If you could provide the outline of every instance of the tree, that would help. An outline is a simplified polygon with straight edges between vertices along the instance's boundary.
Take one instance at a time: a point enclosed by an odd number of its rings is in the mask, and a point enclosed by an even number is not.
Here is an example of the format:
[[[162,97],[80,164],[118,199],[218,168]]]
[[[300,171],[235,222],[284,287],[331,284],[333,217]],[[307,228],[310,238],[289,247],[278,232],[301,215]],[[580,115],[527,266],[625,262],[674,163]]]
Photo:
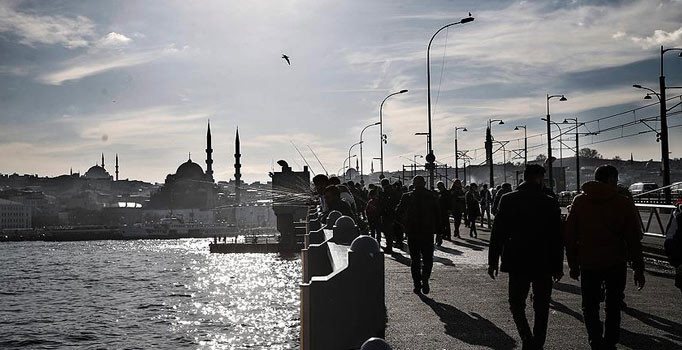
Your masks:
[[[536,156],[535,161],[543,163],[546,161],[547,157],[543,154],[540,154]]]
[[[591,149],[586,147],[587,148],[584,148],[580,149],[579,156],[583,158],[594,159],[602,159],[602,155],[595,149]]]

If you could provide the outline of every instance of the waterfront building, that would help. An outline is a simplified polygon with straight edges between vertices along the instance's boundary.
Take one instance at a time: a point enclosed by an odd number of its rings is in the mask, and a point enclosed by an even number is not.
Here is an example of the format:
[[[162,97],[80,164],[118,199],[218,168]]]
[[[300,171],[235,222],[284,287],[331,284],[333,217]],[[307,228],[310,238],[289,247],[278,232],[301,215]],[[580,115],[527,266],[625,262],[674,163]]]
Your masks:
[[[3,199],[0,199],[0,229],[12,229],[31,228],[31,207],[20,203]]]

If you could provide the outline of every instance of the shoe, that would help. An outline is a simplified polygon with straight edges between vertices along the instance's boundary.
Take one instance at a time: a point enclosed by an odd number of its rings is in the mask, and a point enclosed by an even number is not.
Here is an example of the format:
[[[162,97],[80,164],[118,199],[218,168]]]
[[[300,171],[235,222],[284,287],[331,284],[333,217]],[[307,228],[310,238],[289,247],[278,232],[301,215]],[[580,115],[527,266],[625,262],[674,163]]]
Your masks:
[[[429,294],[430,290],[430,287],[428,281],[423,281],[423,283],[421,289],[422,293],[425,295]]]
[[[421,284],[415,284],[413,290],[414,293],[419,295],[420,293],[421,295],[421,288],[422,288]]]

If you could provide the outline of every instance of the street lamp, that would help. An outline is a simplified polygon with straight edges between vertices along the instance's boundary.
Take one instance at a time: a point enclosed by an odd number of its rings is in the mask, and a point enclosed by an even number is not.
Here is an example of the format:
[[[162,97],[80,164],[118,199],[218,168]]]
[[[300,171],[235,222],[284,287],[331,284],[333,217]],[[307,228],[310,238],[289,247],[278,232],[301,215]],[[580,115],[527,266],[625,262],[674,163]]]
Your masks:
[[[413,135],[418,136],[426,136],[426,149],[427,155],[428,157],[429,148],[429,144],[430,134],[427,132],[417,132]]]
[[[413,158],[413,172],[412,177],[414,178],[416,175],[416,168],[417,164],[416,159],[417,157],[422,158],[424,158],[423,155],[414,155]]]
[[[503,154],[503,168],[504,178],[504,182],[507,182],[507,178],[506,165],[507,161],[506,160],[506,152],[505,143],[495,140],[493,140],[494,142],[499,144],[501,146]],[[494,187],[493,183],[492,185],[491,183],[491,188]]]
[[[429,137],[427,141],[428,143],[428,150],[426,158],[427,163],[427,168],[429,168],[429,185],[432,190],[434,187],[434,168],[435,156],[433,152],[432,141],[432,120],[431,103],[430,56],[430,49],[433,41],[437,34],[444,29],[454,25],[472,22],[474,19],[469,13],[469,17],[464,18],[457,22],[450,23],[441,27],[434,33],[429,42],[427,48],[427,100],[428,122],[428,131]]]
[[[387,142],[384,134],[383,133],[383,106],[386,101],[387,100],[394,95],[406,93],[409,91],[404,89],[397,92],[392,93],[385,97],[380,106],[380,119],[379,123],[380,127],[380,166],[381,176],[383,177],[384,173],[383,150],[383,145]]]
[[[560,149],[559,147],[560,155],[560,167],[563,167],[563,154],[562,156],[563,144],[562,137],[563,133],[560,125],[557,123],[553,121],[550,121],[550,124],[551,123],[557,127],[559,131],[559,135]],[[541,118],[541,120],[546,121],[546,118]]]
[[[354,155],[351,156],[351,155],[344,160],[342,169],[344,173],[343,175],[344,177],[344,182],[346,179],[346,163],[348,160],[349,167],[350,169],[350,159],[358,156],[354,154]]]
[[[458,177],[458,145],[457,132],[458,130],[462,130],[464,132],[468,131],[466,127],[455,127],[454,130],[454,140],[455,156],[454,154],[455,162],[455,179],[459,178]]]
[[[553,190],[553,183],[554,183],[552,166],[551,130],[550,119],[551,121],[550,110],[550,100],[553,98],[559,98],[559,101],[568,101],[564,94],[558,95],[552,95],[546,94],[546,108],[547,112],[546,119],[547,137],[548,147],[548,153],[547,157],[548,169],[549,187]]]
[[[526,125],[522,125],[524,126],[516,126],[514,130],[517,131],[521,129],[519,128],[523,128],[524,130],[524,166],[527,166],[528,147],[527,144],[527,129]]]
[[[356,143],[351,146],[350,147],[348,153],[348,159],[352,158],[351,157],[351,152],[352,148],[363,143],[363,141],[361,141]],[[348,165],[349,171],[350,169],[350,161]],[[344,172],[344,181],[346,178],[346,176]]]
[[[363,134],[366,129],[372,126],[380,125],[381,122],[377,122],[372,124],[365,126],[362,130],[360,134],[360,182],[364,187],[364,175],[363,177],[364,172],[363,169],[364,165],[363,158],[363,147],[362,145],[364,141],[363,140]]]
[[[493,158],[492,143],[493,139],[492,134],[492,126],[494,122],[498,122],[498,125],[503,125],[504,121],[497,119],[489,119],[487,123],[486,136],[485,146],[486,152],[486,162],[489,167],[489,173],[490,187],[494,187],[494,169]]]

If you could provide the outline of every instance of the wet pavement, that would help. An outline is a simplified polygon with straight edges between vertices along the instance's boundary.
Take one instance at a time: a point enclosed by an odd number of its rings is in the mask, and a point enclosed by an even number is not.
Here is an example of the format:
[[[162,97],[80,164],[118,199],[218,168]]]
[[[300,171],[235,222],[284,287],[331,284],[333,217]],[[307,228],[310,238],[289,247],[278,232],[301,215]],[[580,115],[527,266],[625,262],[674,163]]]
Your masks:
[[[465,237],[445,243],[436,250],[434,268],[431,281],[431,293],[427,296],[419,296],[413,293],[409,265],[410,261],[408,251],[394,250],[394,254],[386,258],[386,301],[388,313],[386,339],[394,350],[441,349],[520,349],[521,343],[510,313],[507,300],[507,275],[503,273],[494,281],[487,274],[487,260],[489,233],[479,228],[479,239]],[[674,287],[674,281],[669,267],[665,262],[660,264],[647,266],[646,285],[642,291],[637,291],[629,273],[625,300],[628,305],[622,315],[622,329],[619,349],[669,350],[682,348],[682,293]],[[551,304],[548,337],[545,349],[589,349],[580,306],[581,300],[579,282],[570,279],[565,265],[565,277],[554,287]],[[532,322],[531,305],[526,310]]]

